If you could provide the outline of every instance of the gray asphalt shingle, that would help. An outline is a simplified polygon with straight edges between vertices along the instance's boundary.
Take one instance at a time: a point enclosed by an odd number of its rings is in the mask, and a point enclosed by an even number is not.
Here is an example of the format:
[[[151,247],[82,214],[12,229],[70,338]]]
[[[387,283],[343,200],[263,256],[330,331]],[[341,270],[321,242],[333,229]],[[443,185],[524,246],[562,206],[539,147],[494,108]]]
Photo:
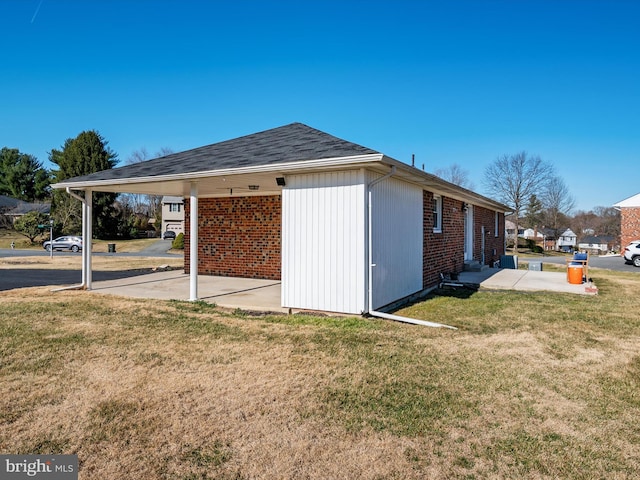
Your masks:
[[[134,164],[107,170],[65,180],[67,182],[105,180],[146,177],[191,173],[246,167],[272,165],[284,163],[373,154],[380,153],[366,147],[346,141],[300,123],[293,123],[288,125],[201,147]]]

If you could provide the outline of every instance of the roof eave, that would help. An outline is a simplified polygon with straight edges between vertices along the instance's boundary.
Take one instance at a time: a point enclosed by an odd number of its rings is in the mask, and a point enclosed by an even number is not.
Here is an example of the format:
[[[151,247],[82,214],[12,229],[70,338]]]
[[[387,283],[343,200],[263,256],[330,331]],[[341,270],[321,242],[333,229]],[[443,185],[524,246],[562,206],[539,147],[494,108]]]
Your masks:
[[[407,176],[416,178],[413,182],[405,176],[405,180],[409,181],[425,188],[434,193],[470,203],[505,213],[513,211],[510,207],[494,200],[460,186],[447,181],[433,174],[424,171],[389,157],[384,156],[384,163],[406,172]]]
[[[284,174],[299,171],[306,171],[330,168],[359,166],[382,161],[383,154],[367,154],[363,155],[312,160],[236,168],[203,171],[169,175],[158,175],[142,177],[114,179],[108,179],[88,181],[70,182],[64,181],[51,185],[52,188],[61,189],[85,190],[94,187],[106,187],[112,185],[131,185],[158,182],[195,181],[204,178],[266,173],[275,172]]]

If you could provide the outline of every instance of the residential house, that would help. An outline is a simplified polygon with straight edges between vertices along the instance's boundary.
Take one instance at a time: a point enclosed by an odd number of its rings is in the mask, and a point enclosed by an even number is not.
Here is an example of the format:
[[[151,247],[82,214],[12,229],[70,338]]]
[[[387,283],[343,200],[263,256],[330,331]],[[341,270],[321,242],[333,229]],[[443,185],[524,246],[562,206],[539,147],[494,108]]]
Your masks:
[[[533,240],[537,246],[541,247],[545,250],[556,250],[555,231],[552,229],[544,227],[531,229],[531,228],[522,230],[521,238],[522,237],[528,240]]]
[[[162,232],[173,231],[178,235],[180,233],[184,233],[184,197],[172,196],[163,196],[161,201],[162,209]]]
[[[513,244],[516,237],[515,231],[516,227],[515,222],[506,218],[505,223],[505,229],[507,241],[508,243]],[[519,237],[523,237],[525,230],[520,224],[517,232]]]
[[[621,227],[620,231],[621,233],[620,245],[623,248],[631,242],[635,240],[640,240],[640,193],[614,204],[613,207],[620,211]]]
[[[578,249],[581,251],[587,251],[592,254],[603,254],[608,252],[612,250],[616,242],[616,238],[612,236],[596,236],[590,235],[582,238],[578,244]]]
[[[27,202],[4,195],[0,195],[0,214],[6,218],[10,226],[14,224],[16,219],[27,213],[34,211],[46,214],[50,213],[51,204],[48,202]]]
[[[540,229],[540,233],[542,234],[543,248],[548,251],[551,250],[556,250],[556,231],[553,229],[544,227]]]
[[[544,237],[543,233],[535,229],[528,228],[524,230],[522,235],[525,239],[529,239],[538,241],[542,241]]]
[[[423,293],[437,286],[442,272],[461,272],[466,261],[492,265],[504,253],[505,205],[363,146],[341,139],[298,122],[273,129],[143,162],[65,180],[52,187],[83,191],[89,205],[94,191],[121,191],[189,197],[185,207],[185,270],[190,276],[190,300],[197,300],[198,274],[269,279],[281,282],[281,306],[285,307],[355,314],[370,313],[413,294]]]
[[[563,233],[559,235],[556,244],[556,249],[560,251],[566,252],[570,252],[575,250],[577,246],[577,235],[568,227]]]

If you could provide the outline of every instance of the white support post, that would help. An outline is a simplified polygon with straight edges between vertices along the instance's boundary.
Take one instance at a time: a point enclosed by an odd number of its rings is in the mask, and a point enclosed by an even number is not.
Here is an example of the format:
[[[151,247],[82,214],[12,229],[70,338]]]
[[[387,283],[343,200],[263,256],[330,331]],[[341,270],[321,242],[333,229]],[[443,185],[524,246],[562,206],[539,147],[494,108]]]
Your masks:
[[[85,286],[87,290],[92,290],[92,223],[93,219],[92,198],[92,190],[88,188],[85,192],[85,202],[83,206],[86,211],[85,234],[83,238],[83,259],[86,270],[84,281],[86,281]]]
[[[198,301],[198,216],[198,189],[196,183],[192,181],[190,191],[190,227],[189,231],[190,235],[190,251],[190,301]]]
[[[86,247],[87,237],[87,219],[86,196],[86,191],[84,198],[77,195],[73,194],[76,198],[81,199],[82,221],[82,227],[81,231],[83,246],[82,253],[81,270],[82,268],[81,287],[79,288],[86,288],[87,284],[87,267],[86,256],[88,251]]]

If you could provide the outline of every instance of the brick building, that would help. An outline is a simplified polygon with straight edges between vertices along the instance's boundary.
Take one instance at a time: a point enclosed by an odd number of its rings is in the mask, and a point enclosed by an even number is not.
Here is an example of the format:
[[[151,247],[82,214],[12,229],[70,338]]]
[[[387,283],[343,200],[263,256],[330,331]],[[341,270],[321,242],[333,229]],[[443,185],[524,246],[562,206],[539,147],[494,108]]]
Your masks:
[[[461,272],[466,261],[491,265],[504,253],[505,205],[465,189],[371,149],[338,138],[299,123],[289,125],[144,162],[66,180],[54,187],[85,191],[85,199],[94,191],[149,193],[185,197],[185,270],[191,277],[191,300],[197,299],[197,274],[272,279],[281,282],[281,306],[286,307],[359,314],[373,311],[413,294],[427,290],[437,285],[440,273]]]
[[[614,208],[620,210],[621,216],[621,241],[620,245],[623,248],[634,240],[640,240],[640,193],[614,204]]]

